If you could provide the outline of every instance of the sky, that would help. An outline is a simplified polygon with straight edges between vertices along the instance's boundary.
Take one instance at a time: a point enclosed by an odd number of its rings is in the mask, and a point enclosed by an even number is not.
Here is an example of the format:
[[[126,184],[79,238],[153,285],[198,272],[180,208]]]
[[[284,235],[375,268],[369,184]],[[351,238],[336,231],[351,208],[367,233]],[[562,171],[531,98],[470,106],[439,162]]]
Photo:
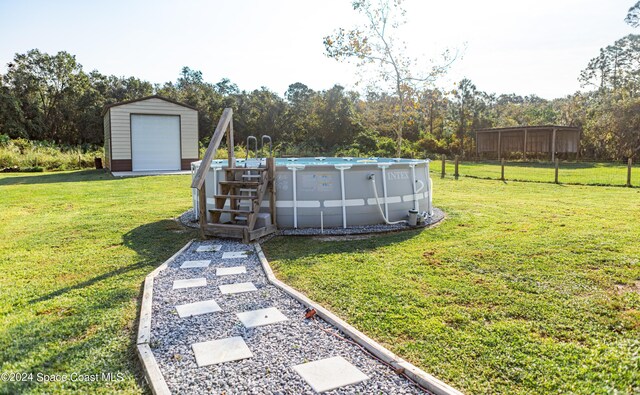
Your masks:
[[[155,83],[175,81],[184,65],[202,72],[206,81],[213,83],[227,77],[243,90],[253,90],[264,86],[283,96],[290,83],[301,82],[316,90],[330,89],[336,83],[351,89],[360,89],[358,71],[353,65],[338,62],[325,56],[323,38],[338,28],[352,28],[362,21],[353,10],[349,0],[226,0],[138,1],[0,0],[0,73],[4,73],[15,53],[24,53],[33,48],[52,54],[64,50],[74,55],[86,71],[97,70],[106,75],[133,76]],[[547,99],[566,96],[580,89],[578,78],[580,72],[601,48],[628,34],[640,32],[624,23],[627,10],[637,0],[543,0],[529,1],[505,0],[405,0],[407,22],[398,35],[406,41],[408,56],[435,58],[447,47],[460,54],[447,74],[436,81],[437,86],[448,88],[464,77],[468,78],[481,90],[492,93],[534,94]]]

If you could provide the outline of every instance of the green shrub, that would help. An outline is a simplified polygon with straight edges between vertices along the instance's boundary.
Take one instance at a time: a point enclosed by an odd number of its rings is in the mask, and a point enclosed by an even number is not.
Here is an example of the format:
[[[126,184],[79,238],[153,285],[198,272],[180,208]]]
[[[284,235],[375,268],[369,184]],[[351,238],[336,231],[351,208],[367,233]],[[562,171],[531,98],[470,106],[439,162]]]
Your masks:
[[[379,135],[375,132],[368,131],[360,133],[356,139],[356,142],[349,147],[337,150],[335,154],[337,156],[368,157],[396,157],[396,142],[392,138]],[[401,149],[401,157],[406,158],[421,158],[425,157],[421,153],[417,145],[405,139],[402,144]]]
[[[19,162],[19,155],[15,152],[5,148],[6,147],[0,147],[0,169],[11,167],[15,165]]]
[[[20,168],[20,171],[25,172],[43,172],[44,170],[44,168],[43,167],[35,166],[33,167],[28,167]]]
[[[20,138],[12,140],[0,139],[0,169],[17,167],[24,171],[37,171],[74,170],[93,167],[95,157],[102,157],[103,152],[101,147],[95,147],[87,146],[83,147],[77,146],[58,146],[51,142],[45,142],[31,141]]]
[[[214,157],[216,159],[227,159],[228,157],[228,151],[226,147],[221,147],[223,148],[218,148]],[[246,156],[246,150],[241,146],[234,146],[234,154],[236,158],[245,158]],[[249,157],[254,157],[253,152],[251,152]]]

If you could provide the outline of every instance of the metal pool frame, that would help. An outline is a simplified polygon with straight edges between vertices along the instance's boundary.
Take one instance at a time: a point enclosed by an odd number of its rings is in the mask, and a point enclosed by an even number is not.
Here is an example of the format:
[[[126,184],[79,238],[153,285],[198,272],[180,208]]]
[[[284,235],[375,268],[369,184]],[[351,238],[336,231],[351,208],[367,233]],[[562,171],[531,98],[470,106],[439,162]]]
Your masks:
[[[360,159],[344,158],[325,162],[326,158],[300,158],[278,159],[276,163],[276,221],[279,228],[323,228],[374,225],[408,220],[409,210],[414,210],[424,217],[433,216],[432,201],[433,188],[429,173],[429,160],[405,160],[381,158]],[[219,181],[224,181],[227,160],[213,160],[206,176],[206,196],[217,195]],[[245,164],[249,167],[261,166],[262,161],[249,159],[245,161],[238,159],[238,166]],[[260,215],[269,217],[269,201],[265,199],[262,203]],[[193,199],[195,211],[198,214],[198,197],[194,188]],[[214,199],[207,198],[207,209],[214,208]],[[194,162],[191,166],[193,174],[197,172],[200,162]]]

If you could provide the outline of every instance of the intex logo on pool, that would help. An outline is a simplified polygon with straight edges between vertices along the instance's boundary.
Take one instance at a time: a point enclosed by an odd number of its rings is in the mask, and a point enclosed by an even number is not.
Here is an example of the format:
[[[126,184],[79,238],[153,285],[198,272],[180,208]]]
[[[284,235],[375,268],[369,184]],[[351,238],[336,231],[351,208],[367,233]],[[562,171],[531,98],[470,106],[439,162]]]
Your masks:
[[[392,180],[404,180],[409,179],[409,176],[408,171],[388,171],[386,173],[387,175],[387,179],[391,181]]]

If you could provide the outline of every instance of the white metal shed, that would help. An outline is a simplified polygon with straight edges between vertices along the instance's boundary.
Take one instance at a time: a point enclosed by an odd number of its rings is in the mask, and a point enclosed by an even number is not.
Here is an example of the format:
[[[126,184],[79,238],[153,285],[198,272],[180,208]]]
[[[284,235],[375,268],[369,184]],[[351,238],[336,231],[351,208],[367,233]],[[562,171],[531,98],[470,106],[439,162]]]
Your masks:
[[[157,171],[190,170],[190,163],[198,160],[198,112],[194,107],[155,95],[134,100],[117,103],[107,106],[104,111],[105,155],[105,166],[112,171]]]

